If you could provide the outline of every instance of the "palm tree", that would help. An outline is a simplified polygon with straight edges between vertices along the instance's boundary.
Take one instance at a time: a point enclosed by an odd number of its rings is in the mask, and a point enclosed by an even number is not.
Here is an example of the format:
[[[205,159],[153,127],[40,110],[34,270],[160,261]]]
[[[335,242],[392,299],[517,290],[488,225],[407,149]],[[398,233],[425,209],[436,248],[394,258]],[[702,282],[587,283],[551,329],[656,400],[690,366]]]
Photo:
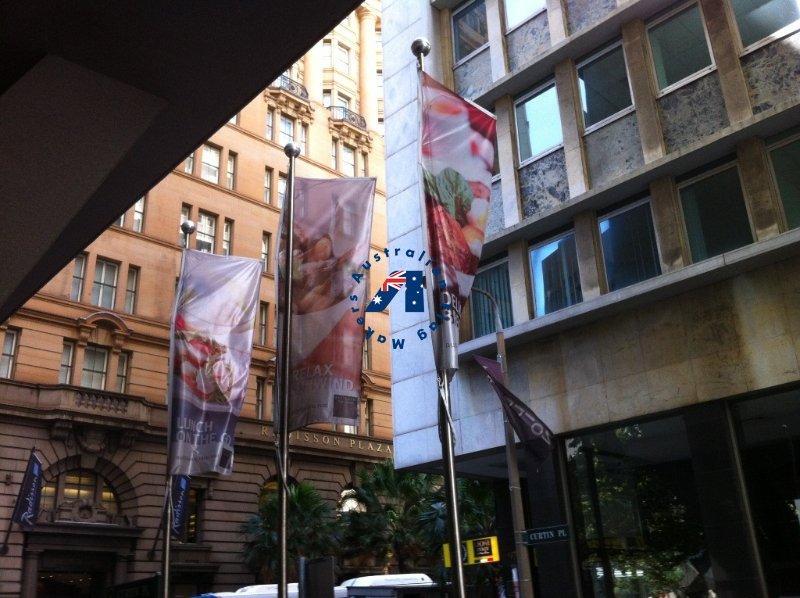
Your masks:
[[[288,488],[287,497],[287,575],[291,581],[298,581],[297,563],[300,557],[317,558],[334,554],[337,547],[338,524],[332,508],[312,485],[305,481]],[[241,528],[246,538],[242,550],[244,564],[256,574],[259,581],[263,583],[277,582],[280,560],[278,540],[279,518],[278,493],[272,493],[261,498],[258,512],[251,515]]]

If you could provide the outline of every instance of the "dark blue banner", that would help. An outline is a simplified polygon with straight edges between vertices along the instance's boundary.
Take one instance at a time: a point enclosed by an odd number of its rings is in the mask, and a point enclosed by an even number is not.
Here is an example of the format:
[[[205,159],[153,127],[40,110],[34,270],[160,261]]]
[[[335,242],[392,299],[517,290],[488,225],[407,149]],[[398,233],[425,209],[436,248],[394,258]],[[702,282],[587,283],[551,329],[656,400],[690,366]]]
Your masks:
[[[42,482],[42,465],[38,457],[33,452],[31,453],[14,512],[12,516],[12,521],[27,529],[33,528],[38,518],[41,494]]]
[[[180,475],[173,478],[173,485],[171,494],[173,506],[173,515],[171,531],[171,537],[174,539],[180,539],[183,535],[188,513],[188,507],[190,488],[190,477],[185,475]]]

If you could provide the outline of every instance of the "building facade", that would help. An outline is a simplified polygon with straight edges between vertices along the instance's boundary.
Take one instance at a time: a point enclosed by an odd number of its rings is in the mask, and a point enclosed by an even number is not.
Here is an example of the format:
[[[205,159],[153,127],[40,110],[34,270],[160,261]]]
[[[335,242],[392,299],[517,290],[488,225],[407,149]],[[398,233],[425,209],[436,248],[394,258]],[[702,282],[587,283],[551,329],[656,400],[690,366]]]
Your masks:
[[[5,482],[0,490],[0,521],[8,527],[7,550],[0,557],[0,596],[28,598],[54,596],[102,597],[109,586],[150,577],[161,570],[160,520],[165,489],[167,408],[166,401],[170,324],[183,243],[180,222],[191,219],[198,227],[188,246],[201,251],[262,259],[264,264],[247,396],[237,429],[234,471],[231,476],[197,476],[191,479],[190,515],[183,539],[173,543],[172,596],[188,596],[213,589],[232,590],[256,580],[241,562],[241,523],[256,510],[261,494],[275,487],[272,391],[275,378],[276,334],[275,253],[288,164],[283,147],[291,141],[301,146],[296,176],[325,178],[369,176],[377,179],[372,244],[376,250],[386,246],[385,195],[379,2],[368,2],[347,18],[286,72],[234,115],[142,198],[130,198],[132,207],[0,327],[3,351],[0,361],[0,448]],[[360,425],[356,428],[320,424],[291,434],[290,478],[310,482],[335,506],[361,466],[392,458],[389,349],[377,339],[389,337],[388,315],[378,315],[370,322],[375,334],[365,341]],[[9,523],[30,451],[35,449],[44,465],[44,491],[38,524],[29,532]],[[378,284],[386,264],[376,264],[369,279]]]
[[[413,2],[384,2],[389,246],[404,248],[421,246],[417,132],[407,125],[419,112],[412,41],[422,36],[432,43],[423,68],[460,94],[497,114],[497,169],[481,266],[475,284],[498,300],[507,348],[509,385],[555,433],[551,457],[538,464],[519,447],[525,490],[526,530],[566,529],[561,541],[541,542],[548,534],[531,534],[529,546],[537,598],[680,596],[772,597],[800,595],[800,471],[796,457],[800,442],[800,186],[800,15],[796,3],[779,0],[630,0],[488,0]],[[470,356],[496,354],[492,306],[476,295],[462,323],[461,367],[452,386],[458,472],[504,480],[506,472],[502,413],[496,397]],[[436,380],[429,344],[418,339],[430,322],[393,311],[392,336],[418,342],[419,352],[393,352],[394,459],[397,467],[436,470],[442,459],[437,429]],[[504,563],[513,563],[511,535],[504,530]],[[404,268],[402,254],[389,265]]]

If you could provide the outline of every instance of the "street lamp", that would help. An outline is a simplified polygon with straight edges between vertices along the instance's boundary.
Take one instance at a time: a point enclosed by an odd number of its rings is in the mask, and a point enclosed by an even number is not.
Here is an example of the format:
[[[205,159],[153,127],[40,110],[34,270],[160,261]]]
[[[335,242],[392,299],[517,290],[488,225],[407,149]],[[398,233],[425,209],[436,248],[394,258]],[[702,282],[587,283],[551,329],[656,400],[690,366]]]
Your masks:
[[[525,527],[523,506],[518,461],[516,449],[515,433],[504,411],[504,424],[506,457],[508,468],[509,488],[512,511],[512,522],[519,577],[519,589],[521,598],[534,598],[531,569],[527,545],[524,541],[523,534]],[[494,310],[497,359],[500,364],[502,373],[501,383],[507,387],[507,368],[505,340],[499,306],[494,297],[485,290],[473,286],[472,293],[476,292],[484,296],[492,303]]]

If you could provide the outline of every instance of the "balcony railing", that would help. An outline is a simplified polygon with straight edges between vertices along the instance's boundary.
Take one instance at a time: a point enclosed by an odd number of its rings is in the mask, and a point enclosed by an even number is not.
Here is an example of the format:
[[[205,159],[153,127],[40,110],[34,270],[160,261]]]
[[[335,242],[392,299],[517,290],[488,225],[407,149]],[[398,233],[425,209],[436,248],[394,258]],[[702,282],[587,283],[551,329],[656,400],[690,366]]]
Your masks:
[[[331,120],[336,121],[346,122],[363,130],[367,129],[366,119],[361,115],[344,107],[338,106],[331,106],[327,108],[330,112],[330,116]]]
[[[309,101],[309,95],[307,90],[304,85],[292,79],[285,75],[280,75],[270,86],[270,87],[282,89],[304,100]]]

